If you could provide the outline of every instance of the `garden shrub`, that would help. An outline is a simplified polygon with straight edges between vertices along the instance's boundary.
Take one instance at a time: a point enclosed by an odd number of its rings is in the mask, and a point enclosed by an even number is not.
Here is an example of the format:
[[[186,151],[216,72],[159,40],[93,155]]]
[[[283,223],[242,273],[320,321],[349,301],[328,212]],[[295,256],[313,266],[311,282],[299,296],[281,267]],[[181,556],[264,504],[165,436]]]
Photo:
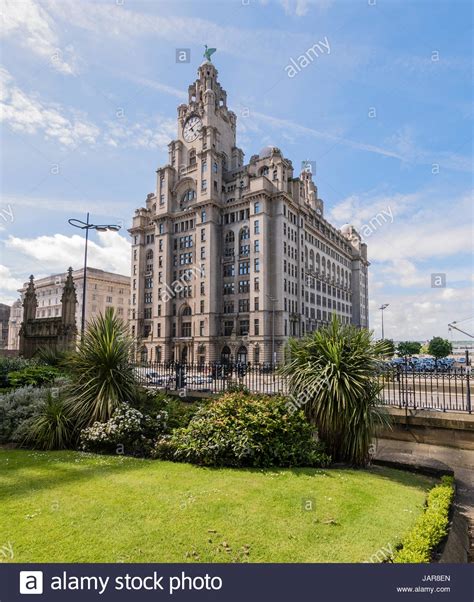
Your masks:
[[[14,442],[18,442],[23,438],[24,432],[30,420],[39,414],[50,392],[48,388],[36,388],[32,386],[27,386],[12,390],[0,395],[0,443]]]
[[[10,386],[14,387],[33,386],[37,387],[47,385],[53,383],[56,378],[61,374],[58,368],[52,366],[30,365],[20,370],[9,372],[8,379]]]
[[[71,445],[74,434],[74,425],[70,415],[65,407],[64,400],[55,392],[49,391],[46,399],[42,405],[39,414],[29,421],[22,444],[36,449],[49,450],[65,449]]]
[[[240,393],[230,393],[210,402],[208,406],[199,409],[186,428],[177,428],[171,435],[163,437],[157,442],[154,457],[211,466],[253,467],[290,466],[327,466],[331,459],[323,452],[322,443],[315,441],[313,430],[302,412],[288,413],[286,398],[280,397],[272,397],[261,395],[247,395]]]
[[[161,392],[157,393],[143,388],[141,391],[137,391],[137,395],[131,403],[131,405],[145,414],[154,415],[160,412],[165,411],[168,417],[166,422],[167,428],[167,432],[173,431],[174,429],[187,426],[200,407],[208,403],[206,399],[195,402],[185,401],[181,398]]]
[[[432,560],[433,552],[447,534],[449,521],[449,513],[454,494],[454,485],[453,478],[444,476],[440,484],[431,489],[427,497],[427,501],[425,510],[412,529],[403,541],[401,549],[394,554],[394,563],[427,563]]]
[[[0,389],[4,389],[10,386],[8,378],[8,373],[21,370],[33,364],[31,361],[20,357],[0,357]]]
[[[149,455],[158,436],[162,435],[166,428],[166,422],[167,416],[165,412],[161,412],[154,418],[132,407],[128,403],[122,402],[118,406],[110,419],[106,422],[96,422],[80,432],[80,448],[85,451],[97,453],[116,453],[128,455]]]

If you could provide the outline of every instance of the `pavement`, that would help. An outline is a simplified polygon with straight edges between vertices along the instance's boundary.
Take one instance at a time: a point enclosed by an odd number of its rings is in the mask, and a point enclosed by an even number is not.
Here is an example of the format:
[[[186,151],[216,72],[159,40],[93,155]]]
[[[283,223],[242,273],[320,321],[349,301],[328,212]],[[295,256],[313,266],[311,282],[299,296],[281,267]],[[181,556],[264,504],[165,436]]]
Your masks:
[[[474,451],[414,442],[415,441],[403,441],[387,439],[379,439],[377,443],[377,454],[383,454],[398,453],[409,454],[416,458],[427,458],[443,462],[453,469],[457,485],[457,505],[460,512],[466,517],[469,527],[471,541],[470,562],[474,562]]]

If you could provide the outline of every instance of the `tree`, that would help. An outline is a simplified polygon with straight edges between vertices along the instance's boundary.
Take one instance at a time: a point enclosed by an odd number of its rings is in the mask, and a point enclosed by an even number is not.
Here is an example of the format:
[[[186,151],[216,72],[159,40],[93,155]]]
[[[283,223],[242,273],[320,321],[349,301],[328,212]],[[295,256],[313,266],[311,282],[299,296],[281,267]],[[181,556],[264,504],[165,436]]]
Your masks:
[[[303,410],[311,423],[317,428],[320,439],[325,443],[328,452],[334,460],[363,466],[368,462],[369,451],[377,425],[388,425],[388,414],[378,406],[381,387],[377,376],[380,360],[388,350],[384,342],[373,342],[369,331],[349,325],[341,325],[335,316],[330,324],[310,334],[303,339],[290,339],[289,344],[289,358],[281,371],[289,380],[292,401],[290,405]]]
[[[395,353],[395,345],[393,340],[391,339],[383,339],[382,342],[386,345],[387,351],[385,355],[392,358]]]
[[[71,384],[66,402],[66,408],[74,419],[78,431],[96,422],[105,422],[110,419],[120,402],[135,401],[138,385],[136,374],[130,362],[134,345],[122,320],[117,317],[112,309],[107,309],[105,316],[101,315],[91,321],[80,344],[78,352],[71,357],[69,364],[71,375]]]
[[[452,345],[450,341],[441,337],[433,337],[430,341],[428,347],[428,353],[437,359],[440,359],[445,357],[452,353]]]
[[[420,353],[421,349],[421,343],[414,341],[407,341],[398,343],[397,350],[398,355],[402,357],[410,356],[415,355]]]

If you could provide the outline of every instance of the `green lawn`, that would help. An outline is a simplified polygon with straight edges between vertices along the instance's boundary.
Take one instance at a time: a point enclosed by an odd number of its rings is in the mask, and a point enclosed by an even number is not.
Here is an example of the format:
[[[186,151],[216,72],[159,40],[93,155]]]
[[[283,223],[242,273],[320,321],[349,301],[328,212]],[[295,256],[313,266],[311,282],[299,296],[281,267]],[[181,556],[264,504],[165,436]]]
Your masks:
[[[267,470],[205,469],[183,464],[118,457],[99,456],[73,452],[36,452],[0,449],[0,547],[11,543],[15,562],[281,562],[363,562],[382,547],[394,546],[414,523],[422,509],[427,489],[434,483],[430,478],[383,468],[360,471],[345,469],[283,469]],[[303,510],[304,500],[315,501],[313,510]]]

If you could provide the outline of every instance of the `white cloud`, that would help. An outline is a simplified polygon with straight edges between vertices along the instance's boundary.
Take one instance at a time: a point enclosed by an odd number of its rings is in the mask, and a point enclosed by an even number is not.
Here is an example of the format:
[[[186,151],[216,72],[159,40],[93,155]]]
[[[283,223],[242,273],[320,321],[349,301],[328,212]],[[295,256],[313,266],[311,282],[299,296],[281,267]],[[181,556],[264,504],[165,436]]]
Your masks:
[[[23,285],[23,280],[17,278],[12,274],[10,269],[6,266],[0,264],[0,280],[2,288],[7,291],[15,291]]]
[[[149,149],[166,148],[170,141],[176,134],[176,124],[175,120],[157,117],[142,123],[130,123],[123,119],[112,122],[107,122],[107,132],[103,134],[105,142],[111,146],[116,147],[122,147],[125,145],[135,148],[144,148]]]
[[[65,107],[58,103],[47,103],[35,94],[28,94],[16,86],[10,73],[5,69],[0,67],[0,82],[3,88],[0,98],[0,122],[6,123],[15,131],[30,135],[41,134],[48,140],[53,140],[65,147],[72,147],[82,144],[93,145],[102,143],[115,147],[125,147],[153,149],[166,147],[176,134],[176,120],[157,116],[146,118],[141,122],[131,123],[124,118],[118,118],[114,121],[107,121],[100,127],[92,122],[84,115],[75,109]]]
[[[384,333],[386,337],[398,340],[428,340],[435,336],[440,336],[454,340],[459,340],[465,338],[462,334],[454,332],[450,334],[448,330],[448,323],[461,319],[472,314],[472,290],[468,288],[460,289],[432,289],[427,287],[426,292],[409,294],[404,291],[387,294],[382,294],[377,291],[369,302],[370,320],[370,327],[377,337],[381,337],[381,313],[378,309],[382,303],[389,303],[389,307],[384,312]],[[472,326],[467,326],[465,330],[472,331]]]
[[[393,215],[393,223],[388,219],[377,228],[365,242],[368,242],[370,261],[391,262],[395,266],[404,266],[403,260],[414,260],[418,261],[434,258],[444,258],[458,254],[470,255],[472,247],[472,196],[470,192],[449,198],[449,224],[446,219],[446,197],[442,192],[434,190],[426,190],[408,194],[353,195],[343,200],[329,211],[330,219],[340,224],[349,222],[359,228],[384,209],[389,207]]]
[[[61,50],[59,38],[55,30],[54,22],[42,5],[31,0],[3,0],[2,5],[3,18],[1,31],[3,36],[26,48],[42,59],[46,59],[54,69],[64,74],[71,75],[77,72],[77,61],[72,45],[67,45]]]
[[[71,266],[75,269],[81,268],[83,264],[84,244],[84,238],[78,235],[68,236],[59,234],[41,236],[30,239],[10,236],[5,242],[5,248],[10,251],[15,251],[36,262],[36,268],[42,272],[51,273],[63,271]],[[92,267],[126,275],[130,275],[130,244],[126,238],[116,233],[108,232],[98,232],[98,243],[93,240],[89,240],[88,255],[88,265]]]
[[[36,95],[29,95],[16,86],[12,77],[6,69],[0,67],[0,80],[3,90],[0,97],[0,121],[5,122],[15,131],[26,134],[33,134],[42,133],[46,139],[54,140],[63,146],[70,147],[85,142],[89,144],[94,144],[99,134],[99,128],[90,122],[78,112],[70,109],[66,109],[57,103],[47,103],[43,101]]]
[[[284,10],[286,14],[290,15],[294,15],[298,17],[305,16],[309,12],[310,6],[314,6],[321,11],[325,11],[333,4],[333,0],[280,0],[280,3]]]

